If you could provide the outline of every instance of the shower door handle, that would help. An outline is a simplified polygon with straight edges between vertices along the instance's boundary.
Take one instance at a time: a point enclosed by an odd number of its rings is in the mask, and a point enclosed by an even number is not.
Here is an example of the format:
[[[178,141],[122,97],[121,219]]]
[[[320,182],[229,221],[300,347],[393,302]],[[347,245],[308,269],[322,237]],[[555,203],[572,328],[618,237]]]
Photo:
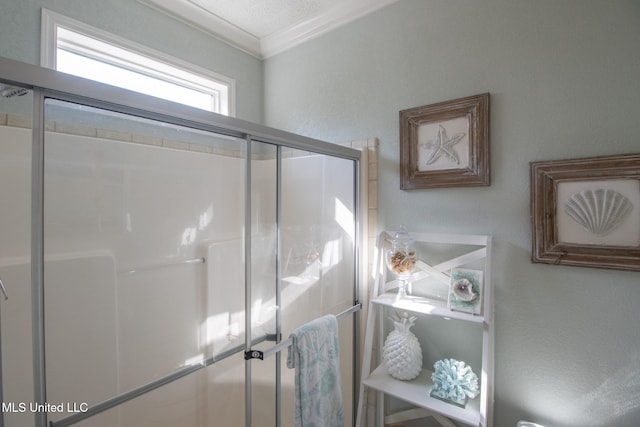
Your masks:
[[[0,277],[0,289],[3,295],[5,300],[8,300],[8,297],[5,286]]]

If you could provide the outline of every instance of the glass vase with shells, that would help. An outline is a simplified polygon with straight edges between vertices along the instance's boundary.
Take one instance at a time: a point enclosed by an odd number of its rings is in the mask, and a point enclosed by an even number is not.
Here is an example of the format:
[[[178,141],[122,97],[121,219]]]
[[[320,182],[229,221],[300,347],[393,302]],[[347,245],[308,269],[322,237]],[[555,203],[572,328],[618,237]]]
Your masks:
[[[397,276],[399,286],[396,299],[406,299],[410,288],[410,284],[411,276],[416,267],[418,256],[413,239],[406,230],[403,225],[395,234],[393,238],[389,241],[389,246],[385,252],[385,261],[388,269]]]

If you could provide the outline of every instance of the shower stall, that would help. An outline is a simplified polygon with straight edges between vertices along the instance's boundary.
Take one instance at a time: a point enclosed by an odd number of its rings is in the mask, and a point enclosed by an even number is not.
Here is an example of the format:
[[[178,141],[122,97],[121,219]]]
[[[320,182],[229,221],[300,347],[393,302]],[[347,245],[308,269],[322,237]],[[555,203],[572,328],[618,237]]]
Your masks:
[[[339,314],[340,359],[346,424],[353,425],[359,336],[359,197],[360,151],[189,108],[0,57],[0,84],[17,89],[0,98],[0,390],[2,401],[0,427],[125,426],[293,426],[294,371],[286,368],[287,337],[292,330],[324,314]]]

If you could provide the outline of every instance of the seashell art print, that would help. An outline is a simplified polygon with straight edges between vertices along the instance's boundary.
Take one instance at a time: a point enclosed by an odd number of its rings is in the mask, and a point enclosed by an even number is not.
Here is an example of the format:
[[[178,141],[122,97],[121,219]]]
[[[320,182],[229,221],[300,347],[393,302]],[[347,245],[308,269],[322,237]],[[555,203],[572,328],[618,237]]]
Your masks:
[[[474,300],[478,297],[478,293],[474,292],[472,283],[466,278],[462,278],[453,283],[453,287],[452,291],[456,296],[459,300],[468,302]]]
[[[629,199],[622,194],[616,191],[608,189],[597,189],[595,190],[586,190],[573,194],[566,202],[564,206],[565,213],[574,221],[588,231],[594,234],[601,236],[609,234],[623,222],[629,215],[633,209],[633,205]]]
[[[447,304],[449,309],[474,314],[480,314],[482,309],[482,303],[483,271],[477,270],[472,270],[460,268],[453,268],[451,274],[451,279]]]

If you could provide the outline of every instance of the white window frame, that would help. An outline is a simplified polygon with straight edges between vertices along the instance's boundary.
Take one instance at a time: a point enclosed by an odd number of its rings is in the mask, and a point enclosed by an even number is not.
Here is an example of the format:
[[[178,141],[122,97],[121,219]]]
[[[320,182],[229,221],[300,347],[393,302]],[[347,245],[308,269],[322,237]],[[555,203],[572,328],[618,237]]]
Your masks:
[[[41,38],[41,66],[52,69],[56,69],[58,43],[78,53],[83,52],[96,59],[108,59],[103,62],[114,65],[127,64],[126,68],[133,71],[145,69],[143,74],[149,74],[167,81],[177,83],[197,89],[204,89],[214,97],[214,112],[230,116],[235,116],[235,80],[225,76],[168,55],[91,26],[84,23],[46,9],[42,7]],[[73,35],[59,40],[58,28],[67,30],[79,35],[75,40]],[[148,59],[153,65],[153,70],[147,65],[136,64],[132,59],[141,56]],[[88,37],[97,41],[100,47],[90,46],[83,46],[83,37]],[[113,45],[119,53],[109,52],[109,45]],[[131,56],[121,54],[123,50],[129,52]],[[194,76],[191,82],[189,76]],[[63,31],[60,33],[69,34]]]

